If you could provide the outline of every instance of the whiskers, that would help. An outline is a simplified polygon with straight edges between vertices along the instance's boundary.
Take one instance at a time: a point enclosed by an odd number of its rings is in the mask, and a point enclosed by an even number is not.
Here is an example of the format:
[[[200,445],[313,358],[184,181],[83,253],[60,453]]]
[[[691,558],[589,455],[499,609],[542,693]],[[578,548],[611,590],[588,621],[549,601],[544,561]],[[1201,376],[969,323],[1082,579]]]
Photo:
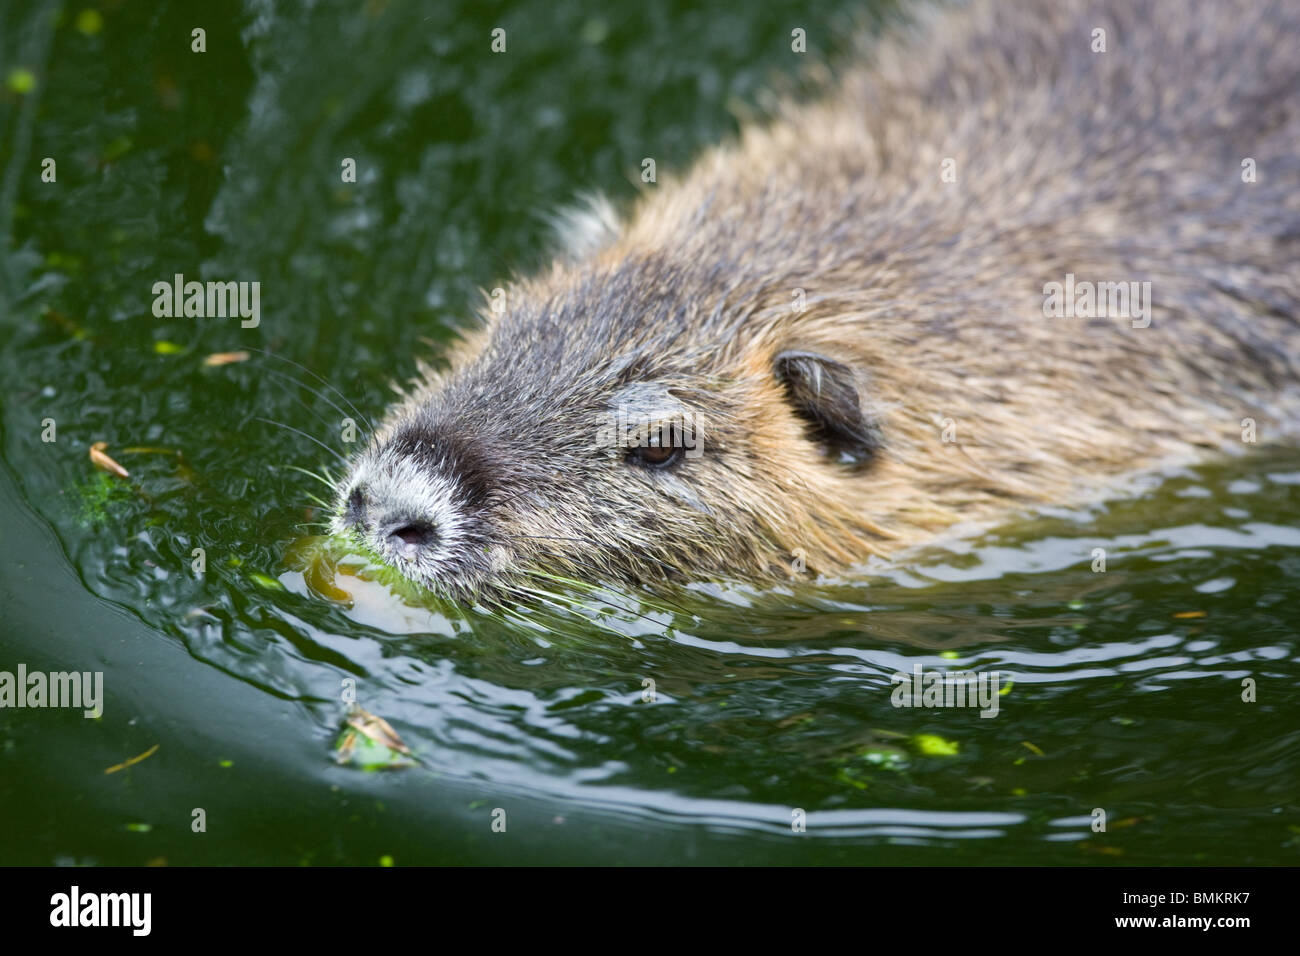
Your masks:
[[[334,385],[314,371],[280,354],[266,350],[248,347],[247,351],[254,352],[285,363],[310,376],[324,388],[334,393],[351,411],[351,416],[337,405],[324,394],[307,383],[289,378],[294,384],[307,389],[346,417],[354,417],[361,423],[368,434],[373,434],[375,430],[372,422]],[[274,370],[264,370],[274,374]]]
[[[608,584],[599,583],[610,578],[609,572],[590,562],[572,554],[557,555],[557,561],[585,571],[590,580],[579,580],[534,567],[522,569],[517,573],[526,581],[540,585],[542,591],[525,583],[515,582],[510,586],[527,595],[552,601],[567,601],[569,609],[591,611],[591,607],[575,600],[574,594],[595,597],[604,607],[657,623],[654,619],[632,607],[611,600],[612,593],[655,611],[670,613],[678,612],[691,617],[695,616],[687,608],[660,595],[634,595],[624,592],[611,592]],[[576,542],[597,545],[593,538],[578,536],[558,536],[514,534],[513,539],[534,539]],[[652,555],[644,554],[644,558],[660,565],[671,572],[674,568]],[[561,586],[566,593],[557,592],[556,585]]]
[[[306,475],[322,483],[332,491],[337,487],[337,480],[327,472],[324,474],[294,465],[288,465],[287,469]]]
[[[303,390],[314,399],[325,404],[345,420],[350,420],[356,427],[362,442],[368,441],[374,434],[373,423],[339,389],[319,374],[291,359],[265,349],[249,348],[248,351],[282,363],[301,372],[300,376],[264,366],[258,370],[284,389],[290,398],[315,418],[317,422],[333,431],[333,423],[312,404],[304,400],[299,393]],[[282,465],[285,469],[307,476],[325,487],[328,491],[317,493],[308,490],[305,495],[309,502],[298,502],[295,506],[307,512],[324,511],[324,519],[300,521],[297,527],[329,534],[331,529],[329,518],[336,506],[334,499],[339,480],[337,475],[347,468],[348,456],[343,450],[302,428],[270,417],[253,416],[252,420],[284,430],[311,442],[330,456],[330,461],[313,469],[293,464]],[[339,427],[346,425],[346,421],[339,421]]]
[[[304,388],[314,397],[326,403],[338,413],[343,416],[343,420],[336,422],[331,420],[294,392],[289,392],[289,397],[327,429],[331,431],[342,429],[348,420],[355,421],[350,414],[334,402],[325,394],[313,388],[308,384],[285,373],[272,369],[261,370],[273,379],[293,389]],[[357,429],[368,437],[367,429],[358,424]]]
[[[260,370],[288,390],[303,389],[315,398],[323,402],[344,418],[356,424],[364,439],[368,440],[374,433],[373,423],[340,390],[318,374],[299,363],[271,351],[249,347],[248,351],[282,362],[298,370],[316,381],[317,385],[272,368],[264,368]],[[269,417],[254,416],[253,420],[280,428],[307,439],[325,451],[337,462],[345,465],[348,457],[337,448],[318,437],[293,425]],[[296,394],[290,393],[289,397],[315,417],[323,425],[330,424],[327,418]],[[336,483],[330,478],[296,466],[287,466],[319,480],[332,489]],[[329,396],[331,392],[341,401],[341,405]]]
[[[303,520],[296,523],[295,527],[308,530],[314,530],[327,537],[330,532],[330,522],[326,520],[317,520],[311,521],[307,520]],[[304,509],[310,509],[311,506],[303,505]]]
[[[339,451],[333,448],[314,436],[302,430],[282,422],[258,416],[254,416],[253,420],[279,427],[305,438],[313,442],[343,464],[347,463],[347,458]]]

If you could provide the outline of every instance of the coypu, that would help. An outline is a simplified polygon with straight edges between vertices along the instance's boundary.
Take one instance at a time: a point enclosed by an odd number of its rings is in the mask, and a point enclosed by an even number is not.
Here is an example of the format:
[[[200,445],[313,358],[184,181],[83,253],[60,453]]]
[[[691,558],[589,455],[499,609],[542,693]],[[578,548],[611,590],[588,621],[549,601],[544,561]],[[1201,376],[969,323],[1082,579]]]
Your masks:
[[[923,22],[874,45],[869,66],[852,65],[817,101],[782,106],[770,123],[744,128],[737,142],[710,149],[680,178],[651,187],[623,226],[600,204],[573,218],[573,247],[547,271],[507,286],[503,308],[453,350],[448,371],[422,370],[340,482],[334,530],[356,536],[409,578],[453,599],[473,599],[553,575],[630,584],[708,578],[772,581],[796,570],[831,573],[926,540],[960,522],[987,523],[1016,509],[1095,497],[1120,475],[1242,443],[1244,423],[1269,438],[1295,423],[1300,352],[1300,5],[1241,0],[1074,3],[1033,0],[926,11]]]

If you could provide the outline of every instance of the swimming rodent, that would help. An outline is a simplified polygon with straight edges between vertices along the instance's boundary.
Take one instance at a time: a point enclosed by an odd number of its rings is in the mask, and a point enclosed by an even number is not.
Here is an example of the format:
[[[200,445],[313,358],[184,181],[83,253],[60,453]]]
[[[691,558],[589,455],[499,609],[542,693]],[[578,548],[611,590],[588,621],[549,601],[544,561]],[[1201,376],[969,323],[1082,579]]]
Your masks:
[[[959,522],[987,522],[1037,503],[1081,501],[1123,474],[1277,435],[1300,421],[1300,4],[1233,0],[1107,0],[1090,3],[996,1],[922,12],[917,24],[874,45],[813,103],[786,103],[771,120],[704,154],[684,176],[650,186],[623,225],[599,203],[574,220],[574,247],[548,270],[505,287],[504,306],[454,350],[445,372],[426,366],[339,483],[335,530],[355,535],[409,578],[453,599],[471,600],[564,578],[634,584],[718,578],[760,581],[851,569],[871,556],[918,544]],[[1108,315],[1088,318],[1087,283],[1122,283],[1133,295],[1125,315],[1117,286],[1100,286]]]

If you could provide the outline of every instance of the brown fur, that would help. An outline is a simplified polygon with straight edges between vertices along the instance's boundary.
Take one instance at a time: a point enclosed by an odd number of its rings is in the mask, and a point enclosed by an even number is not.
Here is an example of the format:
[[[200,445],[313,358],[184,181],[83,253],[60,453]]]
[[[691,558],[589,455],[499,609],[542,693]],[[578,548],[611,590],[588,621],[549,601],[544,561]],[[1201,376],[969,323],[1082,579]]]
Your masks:
[[[536,570],[646,582],[674,576],[783,576],[800,555],[811,572],[847,569],[869,556],[920,543],[958,522],[990,523],[1013,509],[1098,495],[1119,475],[1241,444],[1242,418],[1255,418],[1263,440],[1295,427],[1300,398],[1300,4],[1241,0],[1066,3],[1031,0],[928,12],[912,33],[872,47],[820,102],[786,105],[773,121],[705,154],[685,175],[649,187],[620,235],[599,251],[507,288],[507,311],[468,339],[446,376],[431,373],[390,415],[368,456],[405,434],[433,443],[467,439],[489,490],[473,508],[482,521],[484,561],[411,576],[462,596]],[[630,379],[680,400],[703,420],[704,453],[667,476],[650,474],[588,447],[611,397]],[[772,368],[790,350],[818,354],[851,369],[862,417],[881,437],[871,461],[849,468],[824,452]],[[1151,282],[1151,327],[1134,329],[1127,318],[1045,318],[1044,285],[1073,273],[1080,282]],[[1242,182],[1241,160],[1254,158],[1259,181]],[[1107,53],[1090,50],[1096,27],[1106,29]],[[943,159],[955,160],[956,183],[941,180]],[[801,288],[806,310],[791,308]],[[945,419],[957,441],[943,441]]]

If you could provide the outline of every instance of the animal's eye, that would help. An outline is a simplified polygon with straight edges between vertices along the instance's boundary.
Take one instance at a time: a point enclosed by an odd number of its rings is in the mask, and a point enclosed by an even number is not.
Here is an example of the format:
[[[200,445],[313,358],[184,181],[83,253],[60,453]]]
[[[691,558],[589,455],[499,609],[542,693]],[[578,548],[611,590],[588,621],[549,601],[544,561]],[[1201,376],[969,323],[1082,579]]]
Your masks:
[[[646,467],[657,468],[666,468],[676,463],[683,455],[682,447],[662,446],[642,446],[632,449],[630,457],[633,461]]]

